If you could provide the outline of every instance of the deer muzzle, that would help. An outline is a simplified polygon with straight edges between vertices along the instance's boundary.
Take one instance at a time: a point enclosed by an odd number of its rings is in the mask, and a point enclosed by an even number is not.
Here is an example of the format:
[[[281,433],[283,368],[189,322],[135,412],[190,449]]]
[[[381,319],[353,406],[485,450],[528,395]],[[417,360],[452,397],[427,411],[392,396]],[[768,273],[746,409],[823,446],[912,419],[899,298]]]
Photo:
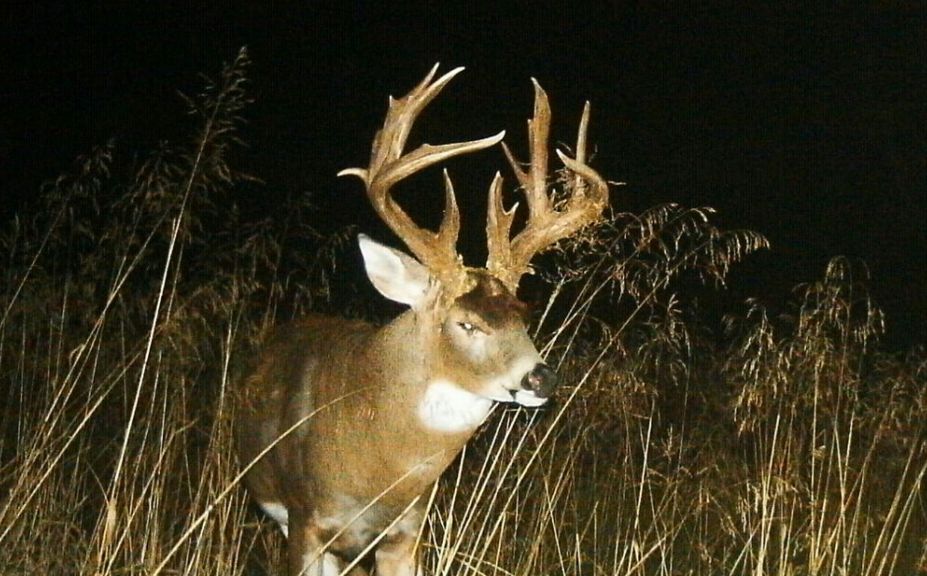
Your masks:
[[[545,364],[539,363],[521,379],[521,387],[525,390],[533,392],[538,398],[546,398],[550,396],[558,383],[558,376],[552,369]]]

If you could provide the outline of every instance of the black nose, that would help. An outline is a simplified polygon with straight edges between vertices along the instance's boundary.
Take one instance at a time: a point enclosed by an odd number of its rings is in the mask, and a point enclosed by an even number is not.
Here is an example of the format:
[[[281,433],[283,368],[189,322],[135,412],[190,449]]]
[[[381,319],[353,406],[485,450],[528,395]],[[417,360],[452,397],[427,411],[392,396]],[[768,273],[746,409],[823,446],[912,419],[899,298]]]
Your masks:
[[[522,388],[532,391],[539,397],[545,398],[551,395],[558,382],[557,374],[545,364],[537,364],[533,369],[524,376],[521,382]]]

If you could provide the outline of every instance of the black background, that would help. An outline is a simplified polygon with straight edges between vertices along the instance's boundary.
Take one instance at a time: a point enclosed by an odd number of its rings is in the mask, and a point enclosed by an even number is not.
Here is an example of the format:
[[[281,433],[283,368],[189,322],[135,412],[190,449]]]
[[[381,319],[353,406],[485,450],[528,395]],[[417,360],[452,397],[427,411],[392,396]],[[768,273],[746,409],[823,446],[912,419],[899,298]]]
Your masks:
[[[192,129],[177,92],[194,93],[202,86],[198,73],[213,75],[245,44],[254,63],[250,75],[254,98],[243,137],[249,144],[236,165],[266,181],[261,193],[243,201],[252,211],[292,194],[311,193],[326,218],[374,226],[357,182],[335,179],[337,170],[366,162],[371,137],[384,114],[387,94],[402,95],[436,62],[469,68],[429,110],[417,133],[432,143],[473,138],[508,129],[508,141],[524,154],[524,121],[531,109],[530,77],[536,77],[551,95],[555,139],[570,143],[584,99],[593,102],[591,140],[598,146],[594,165],[606,178],[629,183],[613,191],[613,207],[634,212],[663,202],[715,207],[723,227],[756,229],[769,237],[773,248],[736,267],[729,290],[717,297],[741,300],[749,295],[784,303],[795,284],[820,279],[831,256],[842,255],[868,263],[874,296],[888,314],[889,346],[904,347],[927,340],[927,205],[927,112],[927,18],[920,2],[880,3],[875,7],[847,10],[812,1],[798,4],[710,3],[694,7],[673,3],[589,3],[581,7],[529,2],[460,6],[444,3],[337,4],[253,2],[238,4],[144,3],[96,4],[64,3],[5,6],[0,101],[0,186],[4,219],[35,197],[41,184],[69,167],[74,157],[113,137],[126,153],[147,151],[160,141],[184,139]],[[480,206],[493,171],[504,166],[501,152],[492,151],[450,164],[462,203],[477,206],[465,211],[465,245],[481,234]],[[440,207],[440,189],[433,189],[434,211]]]

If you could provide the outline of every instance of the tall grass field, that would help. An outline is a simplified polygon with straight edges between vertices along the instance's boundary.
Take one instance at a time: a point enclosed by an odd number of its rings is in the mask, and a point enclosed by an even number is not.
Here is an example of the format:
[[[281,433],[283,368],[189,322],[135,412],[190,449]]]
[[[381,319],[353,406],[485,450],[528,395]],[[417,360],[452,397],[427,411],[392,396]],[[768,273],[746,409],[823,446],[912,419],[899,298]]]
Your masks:
[[[550,407],[535,411],[500,406],[435,488],[419,550],[427,574],[472,576],[927,575],[927,354],[921,346],[904,355],[880,350],[883,316],[867,295],[865,267],[839,257],[773,313],[755,300],[710,330],[680,288],[699,282],[720,289],[730,268],[767,244],[757,232],[717,229],[711,209],[664,205],[639,214],[613,213],[608,221],[536,260],[540,302],[536,304],[531,332],[563,383]],[[245,52],[188,100],[190,138],[139,157],[106,143],[78,160],[71,171],[45,186],[35,201],[0,227],[0,575],[266,575],[283,573],[284,536],[248,501],[232,442],[237,386],[269,327],[312,309],[383,320],[377,302],[354,296],[345,271],[360,267],[352,230],[320,232],[305,200],[294,201],[260,220],[241,215],[236,198],[256,183],[230,164],[248,104]]]

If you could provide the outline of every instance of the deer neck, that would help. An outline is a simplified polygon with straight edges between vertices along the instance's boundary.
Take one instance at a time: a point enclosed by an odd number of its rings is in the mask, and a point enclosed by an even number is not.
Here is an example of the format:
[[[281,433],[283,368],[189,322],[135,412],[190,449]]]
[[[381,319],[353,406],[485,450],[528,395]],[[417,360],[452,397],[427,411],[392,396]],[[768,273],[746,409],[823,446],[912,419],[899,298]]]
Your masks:
[[[440,360],[428,352],[437,348],[430,339],[439,337],[432,323],[436,319],[408,311],[377,331],[372,340],[365,363],[385,382],[371,391],[377,414],[377,433],[391,437],[399,448],[396,455],[413,463],[422,463],[423,468],[434,471],[435,478],[456,455],[490,412],[493,402],[486,398],[479,397],[461,388],[440,370]]]

